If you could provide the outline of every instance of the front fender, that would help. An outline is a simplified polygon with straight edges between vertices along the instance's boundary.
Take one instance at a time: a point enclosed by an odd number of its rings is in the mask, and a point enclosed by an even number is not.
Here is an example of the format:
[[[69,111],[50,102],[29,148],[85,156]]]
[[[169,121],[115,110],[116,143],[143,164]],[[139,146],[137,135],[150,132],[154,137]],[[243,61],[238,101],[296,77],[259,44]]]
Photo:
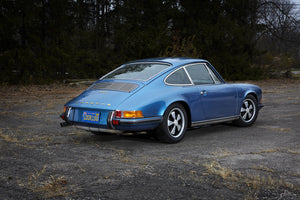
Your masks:
[[[243,102],[246,97],[251,94],[252,95],[257,99],[259,109],[263,107],[262,103],[262,92],[261,88],[255,85],[249,84],[237,84],[238,88],[238,95],[239,97],[238,108],[241,108]]]

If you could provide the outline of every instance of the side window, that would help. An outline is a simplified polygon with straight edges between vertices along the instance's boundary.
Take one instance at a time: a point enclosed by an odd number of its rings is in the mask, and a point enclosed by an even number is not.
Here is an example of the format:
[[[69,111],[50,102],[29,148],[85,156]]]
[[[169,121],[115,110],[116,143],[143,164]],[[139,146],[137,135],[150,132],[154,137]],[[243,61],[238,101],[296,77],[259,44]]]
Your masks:
[[[186,69],[188,72],[191,78],[195,85],[206,84],[214,84],[214,82],[210,74],[205,65],[206,64],[196,64],[194,65],[190,65],[186,67]]]
[[[215,82],[215,84],[221,84],[222,82],[210,68],[208,66],[208,69]]]
[[[178,85],[187,85],[191,84],[190,80],[187,75],[184,69],[182,68],[172,73],[167,77],[165,81],[167,84]]]

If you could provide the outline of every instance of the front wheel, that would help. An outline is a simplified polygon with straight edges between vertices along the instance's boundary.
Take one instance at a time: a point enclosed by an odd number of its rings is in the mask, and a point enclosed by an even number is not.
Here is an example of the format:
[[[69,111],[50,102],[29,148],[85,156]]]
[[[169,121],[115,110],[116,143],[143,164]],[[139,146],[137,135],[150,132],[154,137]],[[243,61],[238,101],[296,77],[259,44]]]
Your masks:
[[[239,126],[244,126],[244,127],[252,125],[256,120],[258,114],[258,110],[257,101],[255,97],[251,95],[248,95],[243,102],[243,103],[240,110],[240,116],[238,120],[234,121],[235,124]]]
[[[159,139],[165,142],[170,143],[175,143],[181,141],[183,138],[187,129],[187,116],[186,112],[184,108],[181,104],[177,103],[175,103],[168,107],[164,114],[162,124],[158,127],[157,131],[157,135]]]

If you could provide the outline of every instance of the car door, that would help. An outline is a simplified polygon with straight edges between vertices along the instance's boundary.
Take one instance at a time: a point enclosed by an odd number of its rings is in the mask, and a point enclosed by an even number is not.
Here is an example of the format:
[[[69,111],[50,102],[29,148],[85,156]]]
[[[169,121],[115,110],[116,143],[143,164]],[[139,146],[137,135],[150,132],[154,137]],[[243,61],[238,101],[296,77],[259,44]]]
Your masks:
[[[235,88],[227,84],[221,82],[209,67],[204,63],[198,63],[196,64],[192,64],[185,67],[185,68],[194,84],[198,88],[199,96],[198,100],[201,107],[197,109],[193,109],[192,112],[202,113],[205,116],[199,117],[199,119],[210,120],[219,119],[234,116],[236,112],[237,104],[237,92]],[[203,112],[198,112],[200,108]]]
[[[176,91],[175,93],[180,95],[188,104],[190,108],[191,112],[191,121],[194,122],[201,121],[205,120],[204,114],[202,108],[201,101],[199,101],[200,95],[199,91],[198,86],[193,84],[191,79],[184,68],[185,67],[179,67],[181,68],[177,69],[168,75],[165,80],[165,84],[169,86],[177,86],[175,87],[171,87],[167,90],[172,91]]]

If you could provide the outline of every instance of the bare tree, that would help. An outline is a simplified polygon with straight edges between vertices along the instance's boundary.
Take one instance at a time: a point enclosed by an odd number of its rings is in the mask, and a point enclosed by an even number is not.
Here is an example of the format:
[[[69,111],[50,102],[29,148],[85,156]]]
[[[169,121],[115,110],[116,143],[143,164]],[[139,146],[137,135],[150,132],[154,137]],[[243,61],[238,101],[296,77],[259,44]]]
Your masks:
[[[299,53],[300,37],[300,29],[299,24],[300,12],[296,9],[296,5],[289,0],[262,0],[258,10],[258,14],[260,22],[263,28],[260,34],[261,40],[263,40],[262,43],[267,49],[271,49],[277,53],[282,54],[294,54],[295,57]]]

